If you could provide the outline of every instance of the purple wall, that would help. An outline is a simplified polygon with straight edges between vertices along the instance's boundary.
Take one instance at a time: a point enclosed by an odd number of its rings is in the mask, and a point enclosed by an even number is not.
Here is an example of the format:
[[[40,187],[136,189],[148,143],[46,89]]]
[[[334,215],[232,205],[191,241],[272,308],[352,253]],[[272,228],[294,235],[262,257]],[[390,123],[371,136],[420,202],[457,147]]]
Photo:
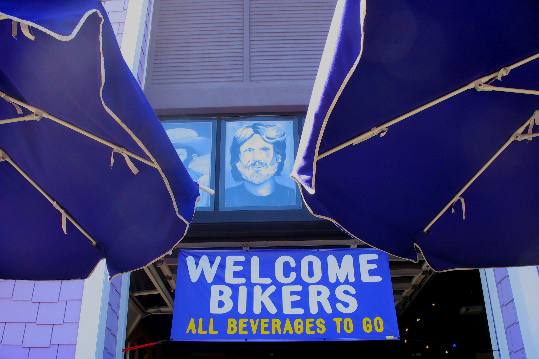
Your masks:
[[[45,359],[74,359],[77,336],[81,302],[84,284],[83,280],[38,282],[26,281],[0,280],[0,359],[32,359],[36,358]]]
[[[509,354],[511,359],[522,358],[526,358],[525,350],[513,295],[507,268],[495,268],[494,272],[499,300],[502,314],[504,327],[506,335]]]
[[[117,39],[118,43],[121,44],[123,36],[124,31],[124,27],[127,11],[129,0],[102,0],[103,5],[108,15]]]
[[[109,299],[105,335],[105,339],[103,355],[103,359],[110,359],[115,358],[116,352],[117,339],[119,316],[120,302],[121,298],[122,276],[117,276],[112,279],[110,284]]]

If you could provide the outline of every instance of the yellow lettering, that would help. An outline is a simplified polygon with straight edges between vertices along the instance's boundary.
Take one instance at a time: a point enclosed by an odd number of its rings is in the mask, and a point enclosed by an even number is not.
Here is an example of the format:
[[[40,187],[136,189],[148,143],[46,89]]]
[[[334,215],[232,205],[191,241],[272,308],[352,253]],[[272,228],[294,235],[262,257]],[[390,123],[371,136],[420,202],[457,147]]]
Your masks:
[[[287,318],[285,322],[285,325],[283,330],[283,334],[287,334],[288,331],[288,334],[293,334],[293,331],[292,326],[290,321],[291,320]]]
[[[246,332],[247,324],[247,319],[243,318],[241,319],[239,319],[239,334],[248,334],[247,330]]]
[[[326,330],[325,321],[325,320],[320,318],[316,320],[317,332],[319,334],[324,334]]]
[[[315,334],[315,331],[313,330],[314,326],[314,319],[310,318],[308,319],[306,319],[306,326],[305,330],[306,334],[312,335],[310,334]]]
[[[206,332],[203,328],[203,319],[201,318],[199,318],[198,323],[198,334],[207,334],[207,330]]]
[[[196,330],[194,318],[191,318],[189,321],[186,331],[186,334],[190,333],[191,334],[196,334]]]
[[[272,318],[272,328],[271,333],[273,334],[277,334],[275,333],[281,334],[281,321],[278,319]]]
[[[362,322],[363,326],[363,329],[365,333],[371,333],[373,328],[371,319],[367,317],[365,317]]]
[[[350,334],[351,333],[353,332],[353,322],[351,318],[345,318],[344,321],[344,328],[345,332]]]
[[[336,329],[337,333],[340,333],[341,331],[341,326],[342,318],[333,318],[334,321],[336,325]]]
[[[237,330],[237,322],[236,320],[232,318],[228,318],[227,325],[227,334],[236,334]]]
[[[267,318],[263,318],[265,319],[261,319],[261,334],[265,334],[264,335],[270,334],[269,329],[268,331],[269,323],[269,319]]]
[[[253,320],[255,319],[249,319],[250,324],[252,333],[255,334],[257,333],[257,331],[259,324],[259,319]]]
[[[218,330],[217,332],[214,328],[214,322],[213,318],[210,318],[209,323],[209,334],[216,335],[214,334],[218,334]]]
[[[383,321],[381,317],[375,317],[374,320],[374,327],[376,331],[376,332],[380,333],[384,331],[384,325]]]
[[[304,330],[303,323],[304,322],[300,319],[296,319],[294,322],[294,327],[296,335],[297,334],[302,334]]]

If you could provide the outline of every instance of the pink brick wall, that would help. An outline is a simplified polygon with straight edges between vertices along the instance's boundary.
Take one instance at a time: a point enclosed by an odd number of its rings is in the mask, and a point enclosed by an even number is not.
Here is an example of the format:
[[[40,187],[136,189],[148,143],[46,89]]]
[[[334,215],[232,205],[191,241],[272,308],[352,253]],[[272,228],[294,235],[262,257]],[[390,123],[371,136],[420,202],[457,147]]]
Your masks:
[[[507,341],[509,353],[511,359],[526,358],[525,350],[524,346],[519,322],[508,272],[507,268],[495,268],[494,272],[498,294],[504,325]]]
[[[24,281],[0,280],[0,359],[31,359],[35,358],[46,359],[74,359],[84,281],[80,280],[40,282]]]
[[[104,6],[114,30],[118,42],[120,45],[123,37],[124,28],[129,0],[102,0],[103,6]]]
[[[121,296],[122,276],[115,276],[110,283],[109,299],[105,335],[105,339],[103,357],[105,359],[111,359],[115,357],[116,353],[117,337],[118,329],[119,313]]]

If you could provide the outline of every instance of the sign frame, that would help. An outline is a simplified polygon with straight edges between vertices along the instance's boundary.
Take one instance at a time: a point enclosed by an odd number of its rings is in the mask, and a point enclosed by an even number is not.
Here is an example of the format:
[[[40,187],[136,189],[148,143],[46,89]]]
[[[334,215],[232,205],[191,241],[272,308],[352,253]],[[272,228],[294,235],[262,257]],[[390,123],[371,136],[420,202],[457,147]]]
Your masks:
[[[177,283],[171,337],[172,341],[286,341],[399,340],[399,333],[395,309],[388,254],[379,250],[368,248],[339,248],[333,249],[192,250],[179,250]]]

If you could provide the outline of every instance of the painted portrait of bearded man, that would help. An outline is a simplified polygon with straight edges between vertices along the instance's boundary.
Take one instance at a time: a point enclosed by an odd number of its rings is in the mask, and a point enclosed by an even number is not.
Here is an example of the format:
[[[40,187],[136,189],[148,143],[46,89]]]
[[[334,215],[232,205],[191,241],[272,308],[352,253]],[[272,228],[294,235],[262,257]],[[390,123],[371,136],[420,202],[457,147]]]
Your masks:
[[[276,179],[280,177],[287,177],[289,173],[283,173],[284,166],[287,158],[287,154],[292,149],[287,149],[287,136],[292,136],[285,129],[274,121],[264,121],[256,122],[252,121],[238,128],[235,132],[229,148],[229,163],[230,173],[233,179],[238,184],[226,188],[225,197],[225,207],[257,207],[289,205],[294,205],[297,199],[296,188],[281,183]],[[293,148],[291,153],[293,157]]]

